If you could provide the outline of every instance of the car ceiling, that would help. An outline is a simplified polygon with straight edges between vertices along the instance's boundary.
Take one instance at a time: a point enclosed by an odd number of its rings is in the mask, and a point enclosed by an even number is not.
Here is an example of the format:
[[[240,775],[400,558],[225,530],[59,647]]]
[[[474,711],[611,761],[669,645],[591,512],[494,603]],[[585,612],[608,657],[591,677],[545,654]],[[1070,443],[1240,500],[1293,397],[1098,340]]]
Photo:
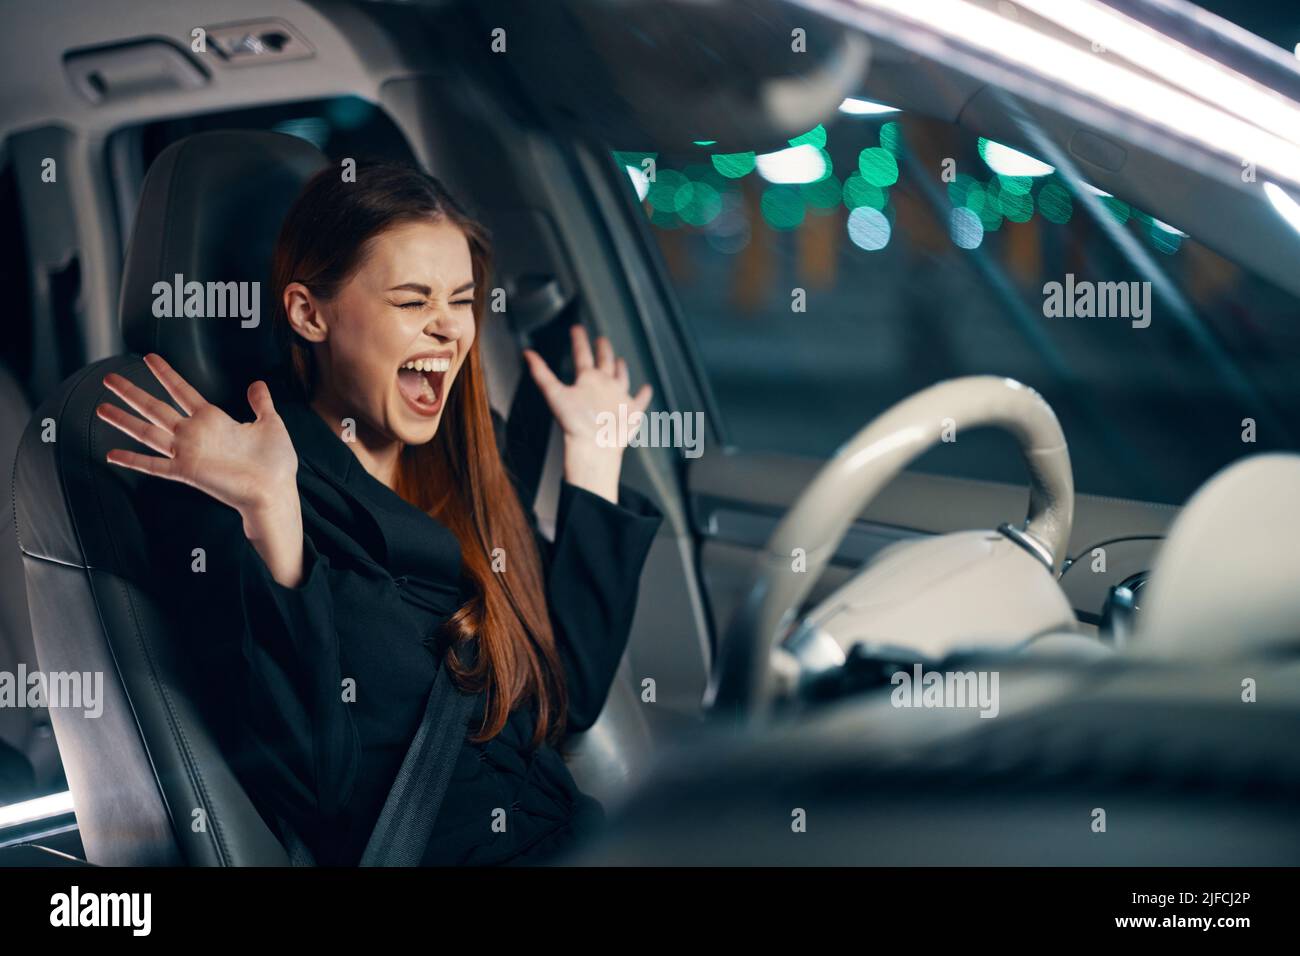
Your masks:
[[[223,0],[217,14],[208,0],[62,0],[58,17],[52,17],[46,4],[6,3],[6,29],[0,36],[0,137],[53,124],[92,139],[106,136],[115,129],[156,119],[337,95],[352,95],[379,102],[384,84],[399,77],[436,72],[439,59],[422,47],[427,31],[394,29],[380,21],[396,13],[416,14],[410,7],[331,0]],[[1123,129],[1104,129],[1040,104],[1022,104],[1044,134],[1077,162],[1079,172],[1092,183],[1125,197],[1294,294],[1300,295],[1300,271],[1294,269],[1296,235],[1260,194],[1221,170],[1187,165],[1195,156],[1172,161],[1123,138]],[[187,49],[191,29],[273,18],[285,21],[316,51],[311,58],[250,66],[231,66],[214,53],[200,55],[210,79],[203,87],[93,104],[77,91],[64,69],[64,56],[70,51],[147,38],[169,38]],[[875,42],[862,92],[910,111],[965,125],[974,132],[1026,146],[1002,110],[990,102],[989,88],[978,80],[886,42]],[[1119,145],[1125,161],[1117,170],[1092,165],[1071,148],[1079,131],[1102,135]]]
[[[52,124],[73,128],[90,135],[107,134],[119,127],[166,117],[289,101],[349,94],[376,101],[385,81],[416,72],[429,72],[411,49],[400,49],[366,5],[335,2],[304,3],[299,0],[223,0],[219,5],[203,0],[60,0],[58,16],[51,16],[49,3],[6,3],[4,31],[0,32],[0,136]],[[63,58],[69,51],[148,38],[169,38],[188,51],[191,29],[270,18],[285,20],[316,52],[311,58],[250,66],[230,66],[215,53],[197,54],[211,77],[202,87],[93,105],[76,90],[65,73]]]

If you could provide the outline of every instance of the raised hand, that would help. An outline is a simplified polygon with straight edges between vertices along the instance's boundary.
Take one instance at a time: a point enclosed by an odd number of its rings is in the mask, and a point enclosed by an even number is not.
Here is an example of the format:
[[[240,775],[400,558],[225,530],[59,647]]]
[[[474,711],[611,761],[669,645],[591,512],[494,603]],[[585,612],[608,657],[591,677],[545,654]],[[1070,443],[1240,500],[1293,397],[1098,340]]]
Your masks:
[[[110,450],[106,457],[110,463],[192,486],[244,514],[268,505],[268,495],[296,493],[297,455],[285,425],[276,412],[266,383],[257,380],[248,388],[248,398],[257,420],[246,424],[235,421],[220,408],[208,402],[158,354],[145,355],[144,361],[184,414],[114,373],[105,377],[104,384],[142,417],[105,402],[95,410],[100,418],[159,454],[151,455],[120,449]]]
[[[153,352],[144,357],[147,366],[180,407],[180,412],[114,373],[104,377],[104,385],[143,417],[138,417],[106,402],[96,408],[99,418],[160,454],[154,455],[119,449],[110,450],[105,457],[109,463],[192,486],[239,512],[245,533],[276,581],[287,588],[299,587],[304,573],[304,533],[296,480],[298,458],[285,425],[276,412],[268,387],[261,381],[253,382],[246,393],[257,420],[241,424],[207,401],[160,356]]]
[[[628,420],[627,438],[631,438],[639,428],[652,396],[652,387],[646,382],[633,397],[629,392],[629,375],[626,361],[615,356],[612,345],[604,336],[598,337],[594,355],[585,329],[578,323],[570,328],[576,379],[572,385],[564,385],[535,350],[525,349],[523,354],[533,377],[565,436],[565,476],[571,483],[588,489],[616,502],[618,477],[624,447],[601,440],[602,413],[610,413],[616,423],[623,414]],[[604,430],[604,435],[617,434],[618,428]]]

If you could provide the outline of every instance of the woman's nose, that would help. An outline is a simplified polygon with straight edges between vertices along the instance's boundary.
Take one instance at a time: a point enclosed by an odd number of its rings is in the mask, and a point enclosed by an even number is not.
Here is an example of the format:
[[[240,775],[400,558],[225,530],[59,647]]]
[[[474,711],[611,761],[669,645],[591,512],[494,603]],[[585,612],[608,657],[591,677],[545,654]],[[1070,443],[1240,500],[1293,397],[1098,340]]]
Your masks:
[[[434,313],[425,327],[426,335],[444,341],[453,341],[461,337],[464,331],[460,322],[450,309],[446,307],[441,307],[434,310]]]

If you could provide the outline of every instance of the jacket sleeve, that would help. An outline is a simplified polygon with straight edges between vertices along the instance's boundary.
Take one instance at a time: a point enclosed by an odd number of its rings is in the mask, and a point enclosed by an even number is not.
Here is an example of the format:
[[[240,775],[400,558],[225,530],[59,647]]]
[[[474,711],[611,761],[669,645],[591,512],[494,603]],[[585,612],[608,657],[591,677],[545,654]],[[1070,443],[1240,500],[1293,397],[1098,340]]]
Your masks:
[[[551,622],[565,671],[569,703],[567,729],[574,732],[593,726],[603,707],[629,637],[643,565],[664,516],[646,496],[620,484],[618,504],[564,481],[561,486],[554,544],[537,535],[543,558]]]
[[[304,535],[304,577],[298,588],[287,588],[276,582],[260,555],[243,534],[238,553],[240,599],[242,603],[245,710],[243,716],[245,731],[258,757],[258,776],[270,776],[264,791],[272,795],[277,810],[300,830],[309,832],[340,811],[350,798],[360,762],[360,740],[342,686],[344,670],[334,618],[335,611],[330,578],[335,572],[306,531]]]

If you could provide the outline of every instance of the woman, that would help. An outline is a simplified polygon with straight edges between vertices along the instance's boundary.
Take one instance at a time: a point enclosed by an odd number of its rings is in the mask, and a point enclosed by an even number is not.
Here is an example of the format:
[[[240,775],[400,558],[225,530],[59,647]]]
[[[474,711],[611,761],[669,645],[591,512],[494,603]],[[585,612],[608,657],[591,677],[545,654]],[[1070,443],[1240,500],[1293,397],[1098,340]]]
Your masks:
[[[463,692],[477,694],[476,709],[424,857],[425,865],[527,863],[552,859],[603,816],[599,803],[580,793],[554,746],[565,731],[586,729],[599,715],[627,640],[641,567],[663,515],[646,498],[618,484],[623,449],[597,441],[597,416],[626,404],[629,416],[648,407],[649,384],[630,397],[627,366],[602,336],[592,349],[581,326],[573,326],[574,384],[562,384],[537,353],[525,350],[527,365],[564,432],[564,471],[553,547],[531,528],[495,445],[476,334],[484,316],[490,255],[485,235],[434,178],[404,166],[362,165],[354,183],[327,169],[311,179],[286,217],[273,258],[271,291],[289,368],[247,389],[255,420],[242,424],[207,402],[159,355],[144,358],[180,412],[111,373],[104,384],[142,417],[103,403],[99,417],[159,454],[110,450],[108,462],[192,486],[238,513],[243,533],[211,552],[206,587],[241,609],[244,723],[254,757],[248,786],[266,816],[284,821],[321,864],[356,865],[421,718],[437,669],[445,664]]]

